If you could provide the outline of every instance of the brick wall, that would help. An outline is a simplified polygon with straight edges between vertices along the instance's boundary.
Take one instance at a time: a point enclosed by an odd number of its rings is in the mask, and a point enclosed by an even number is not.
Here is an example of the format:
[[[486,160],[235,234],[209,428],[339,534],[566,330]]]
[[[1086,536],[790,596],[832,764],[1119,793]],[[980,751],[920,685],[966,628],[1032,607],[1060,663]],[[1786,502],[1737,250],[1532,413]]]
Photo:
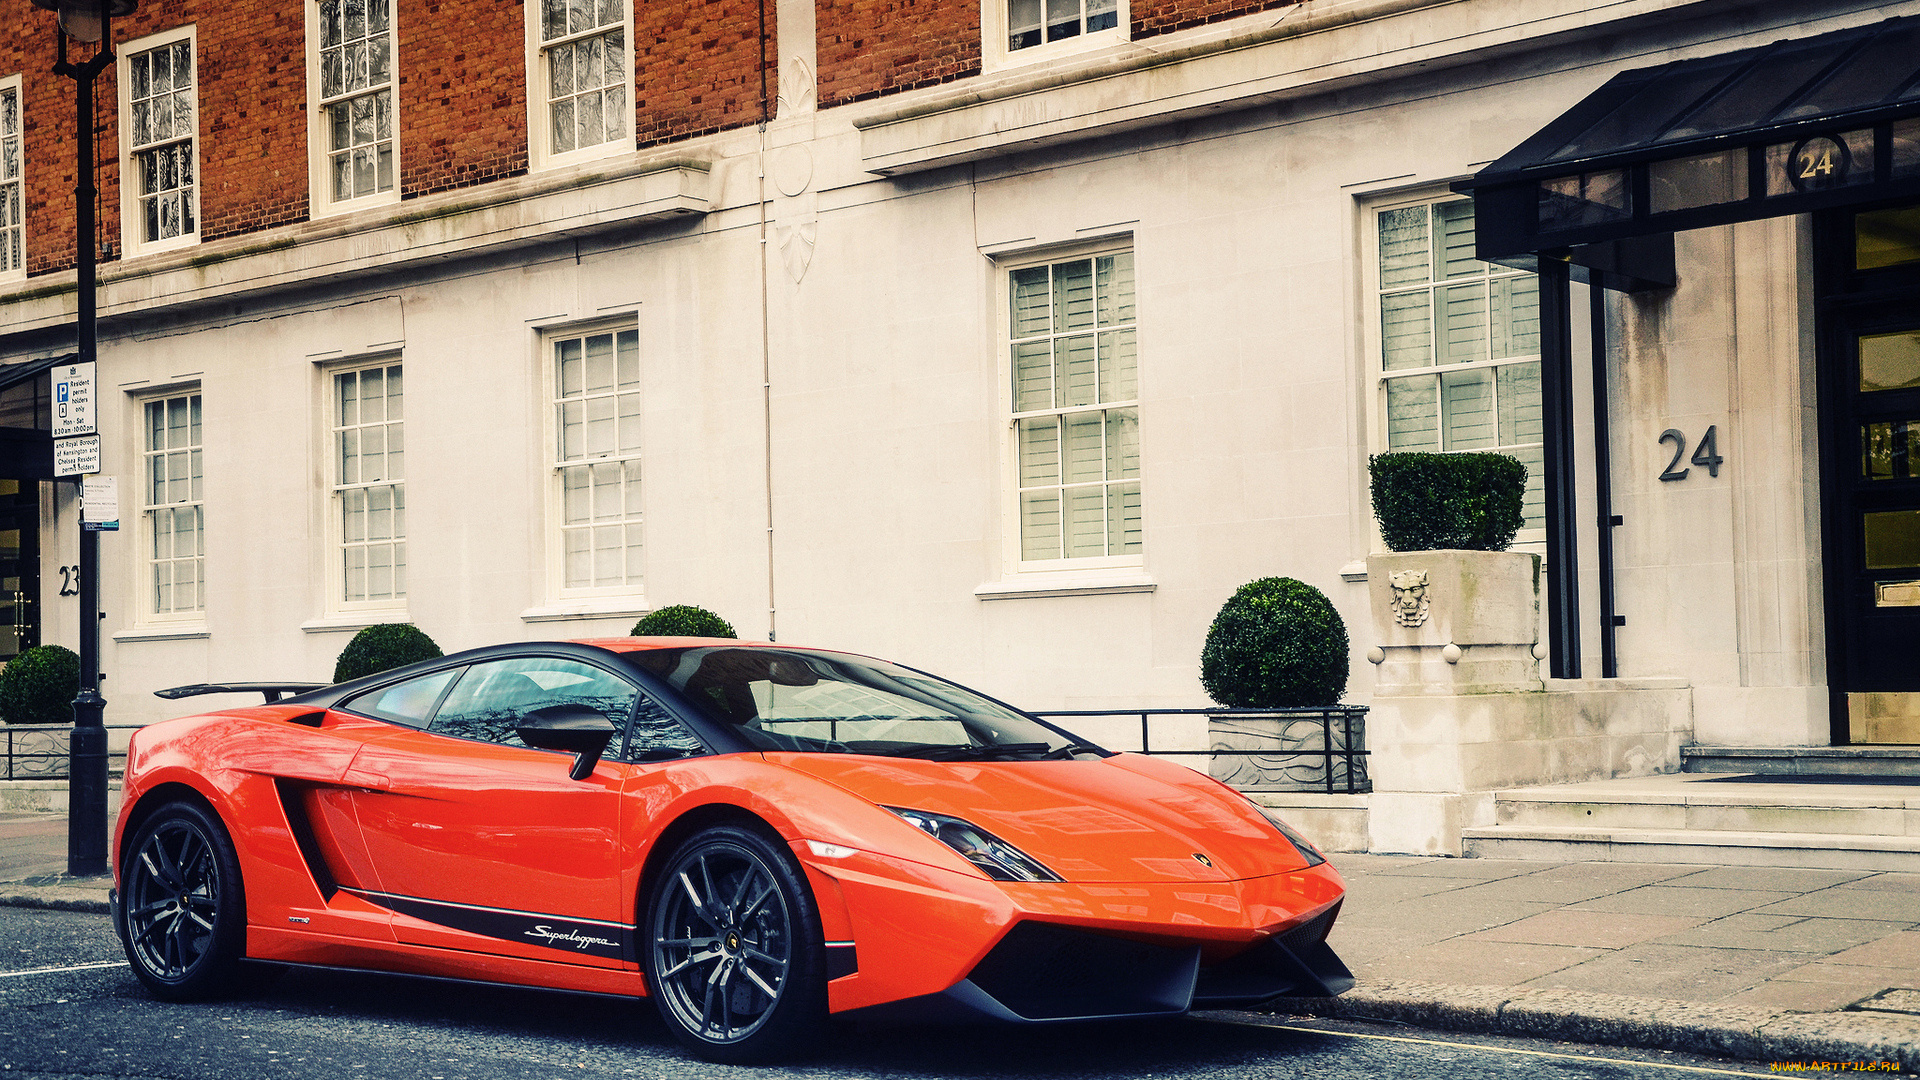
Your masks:
[[[525,8],[520,0],[396,0],[402,198],[475,185],[527,172],[528,156]]]
[[[763,83],[768,98],[777,92],[775,0],[652,0],[635,4],[636,132],[640,147],[758,123],[762,118]]]
[[[816,0],[818,100],[821,107],[836,105],[937,84],[979,74],[981,67],[981,36],[979,0]]]
[[[1297,0],[1130,0],[1131,36],[1136,40],[1263,11],[1295,6]]]

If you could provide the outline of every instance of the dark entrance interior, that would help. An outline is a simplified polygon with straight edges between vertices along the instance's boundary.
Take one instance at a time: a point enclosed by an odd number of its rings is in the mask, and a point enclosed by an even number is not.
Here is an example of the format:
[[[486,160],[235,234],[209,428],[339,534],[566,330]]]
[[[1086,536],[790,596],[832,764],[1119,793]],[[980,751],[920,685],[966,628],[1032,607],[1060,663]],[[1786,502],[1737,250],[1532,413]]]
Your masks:
[[[1829,673],[1835,744],[1920,744],[1920,203],[1852,211],[1830,211],[1815,218],[1819,394]]]
[[[0,479],[0,663],[10,660],[24,650],[39,644],[39,503],[38,482]]]

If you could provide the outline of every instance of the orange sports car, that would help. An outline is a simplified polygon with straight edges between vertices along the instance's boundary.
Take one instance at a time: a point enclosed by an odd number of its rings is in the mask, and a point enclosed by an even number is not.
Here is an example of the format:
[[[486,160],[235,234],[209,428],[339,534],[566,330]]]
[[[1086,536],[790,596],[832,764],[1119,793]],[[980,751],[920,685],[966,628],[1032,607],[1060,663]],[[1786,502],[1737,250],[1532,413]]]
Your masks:
[[[265,689],[269,703],[154,723],[132,737],[115,840],[115,924],[135,973],[154,995],[181,1000],[231,991],[245,963],[349,968],[653,999],[672,1031],[695,1053],[724,1063],[774,1059],[797,1051],[836,1014],[988,1017],[1016,1024],[1159,1015],[1344,992],[1353,979],[1325,942],[1344,895],[1340,876],[1306,840],[1235,791],[1177,763],[1104,750],[997,701],[914,669],[842,652],[708,639],[628,638],[487,647],[320,689],[229,683],[173,693]]]

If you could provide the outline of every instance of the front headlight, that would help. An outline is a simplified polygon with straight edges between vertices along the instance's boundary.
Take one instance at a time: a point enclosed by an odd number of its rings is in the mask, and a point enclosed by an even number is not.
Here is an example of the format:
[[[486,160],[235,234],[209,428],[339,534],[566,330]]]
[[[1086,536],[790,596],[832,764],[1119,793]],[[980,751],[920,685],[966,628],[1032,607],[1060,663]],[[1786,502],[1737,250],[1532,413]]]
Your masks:
[[[1020,850],[972,824],[959,818],[918,810],[889,806],[885,808],[945,844],[990,878],[998,881],[1059,882],[1064,879]]]

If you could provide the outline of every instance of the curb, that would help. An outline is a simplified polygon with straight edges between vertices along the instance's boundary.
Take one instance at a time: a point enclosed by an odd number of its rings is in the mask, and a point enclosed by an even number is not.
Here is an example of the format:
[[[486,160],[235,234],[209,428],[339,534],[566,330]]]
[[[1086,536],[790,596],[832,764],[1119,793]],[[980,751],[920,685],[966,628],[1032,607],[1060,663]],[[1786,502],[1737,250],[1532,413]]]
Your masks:
[[[1507,1035],[1686,1052],[1767,1062],[1894,1062],[1907,1072],[1920,1072],[1920,1015],[1863,1010],[1805,1013],[1666,999],[1654,999],[1564,990],[1486,986],[1462,986],[1408,981],[1364,983],[1342,997],[1291,999],[1275,1011],[1315,1017],[1396,1022],[1422,1028]]]
[[[112,879],[106,876],[76,878],[65,875],[51,875],[21,881],[0,883],[0,906],[6,906],[104,914],[111,914],[107,894]]]

